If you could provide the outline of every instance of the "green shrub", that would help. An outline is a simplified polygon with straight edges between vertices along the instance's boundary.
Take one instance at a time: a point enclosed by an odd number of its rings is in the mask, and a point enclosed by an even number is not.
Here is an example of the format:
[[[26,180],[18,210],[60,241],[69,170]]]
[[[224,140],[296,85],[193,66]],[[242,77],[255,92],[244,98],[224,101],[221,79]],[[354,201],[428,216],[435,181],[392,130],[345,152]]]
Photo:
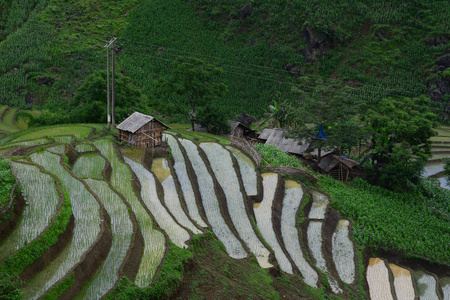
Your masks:
[[[0,157],[0,211],[9,203],[10,199],[10,195],[15,183],[15,178],[13,175],[8,163],[6,159]]]
[[[18,278],[17,276],[4,272],[0,272],[0,299],[3,300],[17,300],[22,299],[23,294],[20,290],[22,284]]]

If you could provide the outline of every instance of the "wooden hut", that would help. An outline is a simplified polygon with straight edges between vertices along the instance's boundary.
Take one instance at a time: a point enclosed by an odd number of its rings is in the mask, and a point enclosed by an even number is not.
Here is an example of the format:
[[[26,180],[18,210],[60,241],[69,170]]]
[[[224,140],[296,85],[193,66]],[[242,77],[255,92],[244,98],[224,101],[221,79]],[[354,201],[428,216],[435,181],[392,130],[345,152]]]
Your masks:
[[[162,144],[162,134],[163,130],[169,128],[169,127],[159,121],[154,117],[137,112],[135,112],[116,127],[119,131],[119,141],[127,143],[135,147],[140,148],[151,148],[158,146]]]
[[[245,138],[255,138],[256,136],[255,131],[240,122],[236,121],[228,121],[230,128],[231,136],[240,138],[244,139]]]
[[[330,154],[323,157],[318,165],[319,169],[323,172],[331,176],[337,180],[345,181],[349,178],[360,177],[360,172],[355,168],[360,165],[358,162],[350,158],[331,154]]]

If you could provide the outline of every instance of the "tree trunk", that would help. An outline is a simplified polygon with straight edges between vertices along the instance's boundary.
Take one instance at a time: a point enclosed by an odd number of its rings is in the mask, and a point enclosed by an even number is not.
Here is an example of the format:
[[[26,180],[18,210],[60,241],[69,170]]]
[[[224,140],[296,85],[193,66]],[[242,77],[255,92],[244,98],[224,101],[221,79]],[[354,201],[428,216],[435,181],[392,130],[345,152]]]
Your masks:
[[[190,120],[192,128],[192,131],[195,132],[195,120],[196,119],[192,118]]]

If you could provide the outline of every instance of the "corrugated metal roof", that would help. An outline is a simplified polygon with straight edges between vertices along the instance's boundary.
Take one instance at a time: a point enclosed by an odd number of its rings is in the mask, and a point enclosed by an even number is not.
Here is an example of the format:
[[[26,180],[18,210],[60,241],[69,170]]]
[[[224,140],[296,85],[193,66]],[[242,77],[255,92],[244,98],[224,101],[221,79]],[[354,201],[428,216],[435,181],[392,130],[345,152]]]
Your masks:
[[[153,120],[154,120],[162,124],[164,127],[169,128],[169,127],[153,117],[148,115],[143,114],[138,112],[135,112],[132,114],[117,126],[117,130],[118,129],[129,132],[134,133],[143,126],[149,122]]]
[[[313,144],[309,143],[304,140],[301,141],[290,138],[283,137],[283,133],[287,132],[287,130],[279,128],[272,129],[264,129],[258,138],[264,140],[266,140],[265,144],[273,145],[282,150],[288,153],[303,155],[308,149],[313,147]],[[318,150],[314,149],[310,154],[318,156]],[[333,151],[326,151],[322,150],[321,154],[325,155]]]
[[[265,144],[273,145],[289,153],[298,154],[303,154],[309,146],[309,143],[299,144],[299,141],[291,138],[284,138],[282,134],[286,132],[286,130],[278,128],[273,129],[264,129],[259,138],[262,139],[266,139]]]

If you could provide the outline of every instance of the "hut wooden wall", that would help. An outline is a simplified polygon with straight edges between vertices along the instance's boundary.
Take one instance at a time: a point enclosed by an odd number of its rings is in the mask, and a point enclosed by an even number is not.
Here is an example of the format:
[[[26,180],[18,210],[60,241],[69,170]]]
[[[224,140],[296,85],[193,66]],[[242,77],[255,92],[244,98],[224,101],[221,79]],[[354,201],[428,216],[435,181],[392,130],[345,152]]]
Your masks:
[[[232,134],[232,135],[236,137],[243,138],[245,137],[245,129],[243,127],[239,126],[237,126],[234,130]]]
[[[162,124],[156,121],[150,121],[139,129],[134,133],[127,132],[123,131],[120,131],[120,141],[124,141],[138,148],[150,148],[161,145],[162,141],[162,133],[163,129]]]
[[[121,130],[119,130],[119,141],[122,142],[128,142],[128,135],[129,133],[125,131]]]

